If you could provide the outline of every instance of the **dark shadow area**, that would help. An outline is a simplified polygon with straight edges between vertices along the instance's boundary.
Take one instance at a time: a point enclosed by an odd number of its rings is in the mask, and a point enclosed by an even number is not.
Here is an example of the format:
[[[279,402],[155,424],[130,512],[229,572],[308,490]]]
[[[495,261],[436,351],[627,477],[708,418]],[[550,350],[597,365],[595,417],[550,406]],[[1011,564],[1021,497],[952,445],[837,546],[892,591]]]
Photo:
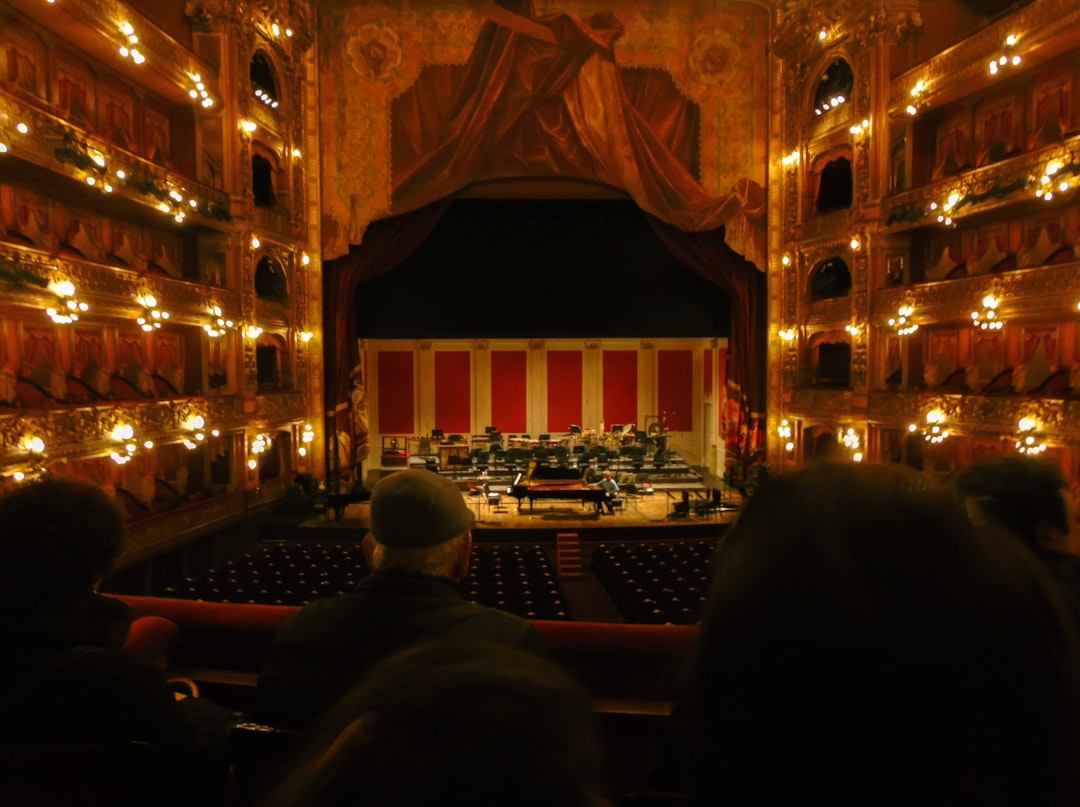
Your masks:
[[[363,338],[703,337],[728,336],[730,319],[728,295],[677,261],[658,240],[643,213],[629,200],[489,200],[456,200],[430,237],[399,267],[357,287],[358,335]]]

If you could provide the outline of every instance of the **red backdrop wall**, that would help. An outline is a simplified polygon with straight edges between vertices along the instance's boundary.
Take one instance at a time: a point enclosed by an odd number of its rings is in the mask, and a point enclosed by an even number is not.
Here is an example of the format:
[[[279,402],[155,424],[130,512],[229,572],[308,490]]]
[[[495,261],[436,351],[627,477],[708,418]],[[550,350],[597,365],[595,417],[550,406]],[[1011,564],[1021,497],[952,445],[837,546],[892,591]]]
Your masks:
[[[472,432],[471,419],[471,390],[470,351],[436,351],[435,354],[434,377],[435,413],[435,428],[441,429],[446,433],[468,433]]]
[[[637,366],[637,350],[610,350],[603,352],[603,404],[602,409],[605,426],[609,429],[612,424],[625,424],[635,423],[644,428],[638,421],[637,406],[638,379]]]
[[[415,430],[414,414],[415,410],[413,355],[412,351],[379,351],[378,356],[378,431],[382,434],[413,434]]]
[[[667,429],[675,431],[691,431],[693,420],[693,352],[689,350],[658,350],[658,402],[661,414],[666,420]]]
[[[509,350],[504,351],[494,350],[490,353],[491,375],[491,409],[493,425],[505,434],[527,432],[527,351]]]
[[[570,424],[580,424],[582,411],[582,355],[580,351],[560,351],[554,350],[547,353],[547,432],[566,432]]]

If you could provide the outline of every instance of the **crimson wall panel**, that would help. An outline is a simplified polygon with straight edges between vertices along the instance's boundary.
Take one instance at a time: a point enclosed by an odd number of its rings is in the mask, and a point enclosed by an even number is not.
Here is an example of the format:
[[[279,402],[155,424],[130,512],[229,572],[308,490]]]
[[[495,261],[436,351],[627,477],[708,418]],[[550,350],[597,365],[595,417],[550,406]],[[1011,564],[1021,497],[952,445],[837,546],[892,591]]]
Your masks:
[[[443,430],[446,434],[457,433],[472,433],[471,418],[471,380],[470,351],[435,351],[434,363],[435,428]]]
[[[377,353],[378,361],[378,426],[377,431],[383,434],[413,434],[415,430],[414,414],[415,410],[414,379],[414,357],[412,351],[381,351]]]
[[[658,350],[658,383],[657,398],[662,417],[666,418],[666,425],[669,430],[678,431],[691,431],[693,420],[693,350]]]
[[[580,424],[582,412],[582,354],[580,350],[564,351],[553,350],[547,353],[547,432],[567,432],[570,424]]]
[[[638,377],[638,358],[636,350],[608,350],[603,352],[603,381],[602,388],[603,396],[602,419],[608,429],[613,423],[626,425],[638,422],[637,407]]]
[[[500,431],[507,434],[527,432],[527,352],[523,350],[493,350],[490,355],[491,373],[491,402],[492,424]]]

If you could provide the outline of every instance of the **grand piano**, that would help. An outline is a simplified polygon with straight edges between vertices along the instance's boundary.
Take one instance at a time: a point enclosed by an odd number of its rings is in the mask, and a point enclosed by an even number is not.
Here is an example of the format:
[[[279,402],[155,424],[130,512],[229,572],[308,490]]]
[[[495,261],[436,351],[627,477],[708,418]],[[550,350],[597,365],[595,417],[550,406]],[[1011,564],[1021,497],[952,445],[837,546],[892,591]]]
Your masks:
[[[538,464],[530,467],[527,478],[524,474],[519,474],[510,489],[510,495],[518,500],[518,510],[520,511],[523,500],[528,499],[532,511],[535,499],[556,499],[580,501],[583,506],[587,503],[593,503],[598,512],[604,499],[603,489],[588,486],[584,478],[584,468],[557,467]]]

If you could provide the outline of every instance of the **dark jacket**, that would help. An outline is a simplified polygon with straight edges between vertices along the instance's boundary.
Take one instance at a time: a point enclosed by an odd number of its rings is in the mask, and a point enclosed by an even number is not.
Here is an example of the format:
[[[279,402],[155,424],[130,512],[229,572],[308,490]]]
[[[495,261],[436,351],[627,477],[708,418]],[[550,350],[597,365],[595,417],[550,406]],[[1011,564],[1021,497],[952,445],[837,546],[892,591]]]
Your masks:
[[[481,639],[542,653],[542,642],[534,627],[528,621],[508,613],[469,602],[462,595],[457,585],[446,579],[391,572],[369,575],[350,593],[313,601],[279,627],[267,662],[260,675],[256,717],[275,726],[305,728],[363,678],[364,674],[376,663],[415,644],[439,638]]]
[[[158,747],[162,759],[162,804],[198,804],[222,786],[227,769],[227,736],[233,715],[211,703],[193,700],[178,702],[162,671],[150,661],[120,649],[130,626],[130,610],[116,599],[92,595],[78,610],[59,616],[11,617],[0,620],[0,646],[5,647],[5,664],[0,667],[0,749],[140,740]]]

